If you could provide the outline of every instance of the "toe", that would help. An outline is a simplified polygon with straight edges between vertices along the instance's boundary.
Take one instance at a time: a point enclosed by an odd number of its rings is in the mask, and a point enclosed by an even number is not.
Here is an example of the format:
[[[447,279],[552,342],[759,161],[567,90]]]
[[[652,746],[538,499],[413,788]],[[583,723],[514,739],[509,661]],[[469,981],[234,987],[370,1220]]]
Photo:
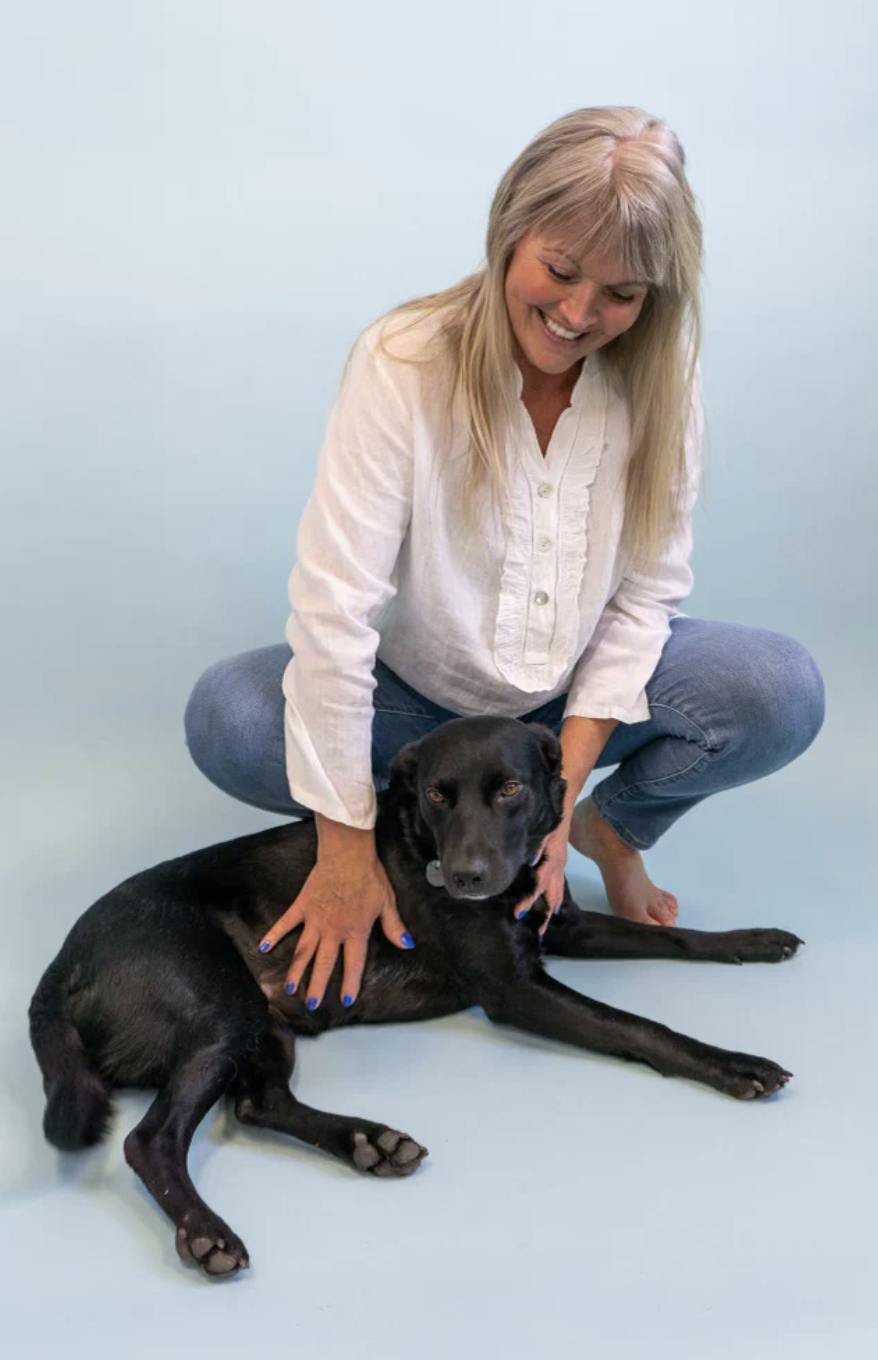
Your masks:
[[[226,1251],[216,1250],[202,1263],[209,1276],[218,1278],[236,1273],[241,1267],[241,1263],[233,1256]]]
[[[230,1276],[249,1266],[249,1258],[244,1244],[219,1220],[204,1220],[194,1228],[185,1223],[178,1226],[176,1236],[177,1251],[183,1263],[199,1265],[210,1277],[218,1278]]]
[[[377,1144],[380,1150],[388,1155],[393,1153],[404,1136],[395,1130],[387,1129],[377,1138]]]
[[[353,1161],[359,1169],[368,1170],[381,1161],[381,1154],[375,1146],[370,1143],[365,1132],[358,1131],[354,1133]]]

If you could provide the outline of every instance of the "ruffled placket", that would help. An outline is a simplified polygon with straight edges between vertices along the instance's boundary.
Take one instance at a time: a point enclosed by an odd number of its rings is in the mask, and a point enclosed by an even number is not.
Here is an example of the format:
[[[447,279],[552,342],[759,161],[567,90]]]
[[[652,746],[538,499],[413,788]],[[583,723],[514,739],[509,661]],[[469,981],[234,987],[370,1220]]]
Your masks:
[[[502,567],[493,649],[496,668],[507,681],[528,694],[551,689],[574,659],[579,630],[579,596],[587,560],[590,493],[604,450],[608,399],[607,379],[597,354],[586,360],[571,396],[571,402],[559,418],[543,459],[531,418],[521,398],[524,378],[516,365],[517,408],[515,426],[510,428],[506,452],[513,484],[507,546]]]

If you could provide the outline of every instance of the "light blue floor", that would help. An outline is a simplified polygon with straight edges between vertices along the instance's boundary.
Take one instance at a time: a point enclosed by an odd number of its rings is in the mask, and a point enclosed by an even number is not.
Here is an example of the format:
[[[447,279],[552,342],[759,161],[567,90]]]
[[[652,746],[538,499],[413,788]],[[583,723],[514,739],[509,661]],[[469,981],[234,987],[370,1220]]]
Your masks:
[[[866,1357],[875,1354],[875,962],[878,939],[871,868],[868,751],[875,738],[853,714],[870,709],[847,672],[825,673],[832,702],[824,733],[801,761],[760,784],[707,802],[684,819],[648,857],[655,878],[680,896],[682,924],[710,928],[772,924],[796,930],[808,945],[787,965],[735,968],[677,963],[550,963],[555,975],[597,997],[715,1043],[771,1056],[796,1074],[787,1090],[763,1104],[740,1104],[696,1085],[494,1027],[477,1012],[431,1023],[350,1031],[300,1043],[295,1090],[312,1105],[386,1119],[426,1143],[431,1157],[413,1178],[398,1183],[370,1181],[287,1139],[237,1127],[226,1110],[209,1117],[196,1138],[190,1163],[203,1196],[242,1234],[253,1266],[234,1282],[212,1284],[177,1262],[171,1228],[122,1161],[121,1140],[148,1103],[147,1095],[125,1095],[109,1143],[89,1154],[61,1157],[41,1141],[41,1086],[26,1037],[25,1011],[36,980],[80,910],[128,873],[172,854],[277,822],[216,792],[190,764],[179,732],[182,702],[201,661],[167,657],[165,689],[132,677],[123,712],[119,685],[84,676],[56,702],[51,667],[34,667],[46,688],[26,695],[32,716],[9,735],[3,908],[2,995],[3,1332],[9,1357],[160,1357],[263,1354],[435,1359],[580,1353],[615,1357]],[[582,905],[602,905],[595,870],[574,855],[570,877]]]

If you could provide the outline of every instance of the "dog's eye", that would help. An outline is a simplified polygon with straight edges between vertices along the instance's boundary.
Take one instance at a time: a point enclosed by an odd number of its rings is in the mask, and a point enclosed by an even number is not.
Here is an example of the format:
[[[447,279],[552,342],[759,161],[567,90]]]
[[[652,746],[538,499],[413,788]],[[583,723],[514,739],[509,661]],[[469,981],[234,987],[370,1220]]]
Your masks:
[[[445,801],[444,797],[438,789],[431,787],[426,790],[426,795],[429,800],[435,804],[439,804]]]
[[[501,789],[501,796],[508,798],[513,797],[520,791],[521,785],[514,781],[507,781]]]

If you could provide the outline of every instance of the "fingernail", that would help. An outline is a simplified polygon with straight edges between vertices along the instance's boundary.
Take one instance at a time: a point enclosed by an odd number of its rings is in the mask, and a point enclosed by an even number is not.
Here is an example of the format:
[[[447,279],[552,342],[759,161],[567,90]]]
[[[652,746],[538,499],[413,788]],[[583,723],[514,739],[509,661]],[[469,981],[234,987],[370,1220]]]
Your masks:
[[[516,919],[522,920],[527,914],[527,907],[516,913]]]
[[[297,985],[296,981],[288,981],[285,986],[285,991],[291,995],[295,993]]]
[[[261,953],[267,952],[272,946],[270,939],[261,943],[259,947]]]
[[[415,943],[409,932],[406,932],[401,935],[401,941],[405,946],[407,948],[415,948]]]
[[[539,850],[533,854],[533,855],[528,862],[530,866],[534,866],[538,863],[540,856]]]
[[[561,908],[563,904],[559,904],[556,908],[554,914],[558,915],[561,911]]]
[[[318,998],[312,996],[308,998],[307,1007],[309,1010],[313,1010],[317,1007],[318,1003]]]
[[[353,997],[349,994],[346,994],[343,998],[343,1005],[347,1007],[351,1005],[353,1001]]]

